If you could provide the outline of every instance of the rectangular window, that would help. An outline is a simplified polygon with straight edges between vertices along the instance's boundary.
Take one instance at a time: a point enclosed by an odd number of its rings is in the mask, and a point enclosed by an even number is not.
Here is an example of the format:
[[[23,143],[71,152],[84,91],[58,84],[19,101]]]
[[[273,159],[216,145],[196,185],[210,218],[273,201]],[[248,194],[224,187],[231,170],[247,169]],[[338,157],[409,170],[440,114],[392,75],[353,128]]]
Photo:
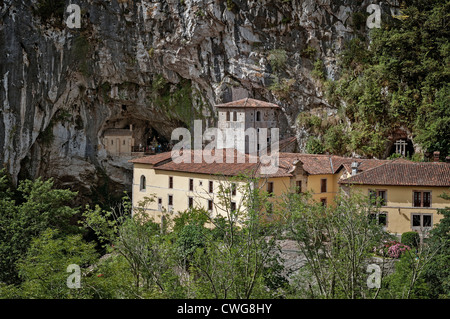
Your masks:
[[[268,182],[267,189],[267,191],[269,195],[273,195],[274,189],[274,187],[273,182]]]
[[[296,181],[296,191],[297,193],[301,193],[302,191],[302,181]]]
[[[429,191],[413,191],[413,207],[431,207],[431,192]]]
[[[188,206],[189,208],[193,208],[193,197],[188,197]]]
[[[226,121],[230,121],[230,112],[227,111],[226,114]]]
[[[231,188],[231,195],[234,196],[236,195],[236,184],[234,183],[232,183]]]
[[[327,205],[327,198],[322,198],[320,199],[322,206],[326,207]]]
[[[380,225],[382,225],[386,226],[387,224],[387,213],[379,213],[378,216],[378,221]]]
[[[194,183],[193,179],[189,179],[189,191],[193,191],[194,189]]]
[[[162,198],[158,198],[158,211],[162,211]]]
[[[233,113],[233,121],[237,121],[237,113],[235,110]]]
[[[168,206],[172,206],[173,204],[173,195],[168,195]]]
[[[425,214],[415,213],[417,214],[412,214],[412,229],[415,230],[419,230],[423,228],[428,228],[432,227],[432,215],[430,214]]]
[[[369,217],[371,220],[376,221],[377,224],[385,226],[387,225],[387,213],[385,212],[381,212],[383,213],[371,213]]]
[[[171,175],[169,178],[169,188],[172,189],[173,187],[173,178]]]
[[[370,188],[369,192],[369,196],[370,202],[372,205],[376,205],[376,192],[375,190],[371,190]]]
[[[423,195],[423,207],[431,207],[431,192],[424,192],[422,193]]]
[[[419,192],[414,192],[414,207],[421,207],[421,193]]]
[[[212,211],[213,209],[213,200],[208,200],[208,211]]]
[[[412,222],[412,226],[415,227],[420,227],[421,225],[421,215],[417,214],[413,214]]]
[[[377,192],[377,196],[379,203],[381,206],[385,206],[386,204],[387,197],[386,196],[386,191],[384,190],[378,190]]]
[[[423,227],[431,227],[432,225],[432,220],[431,215],[422,215],[422,221]]]
[[[236,210],[236,202],[231,202],[230,204],[230,208],[231,212],[235,212]]]
[[[370,189],[369,191],[369,195],[370,203],[373,205],[377,205],[386,206],[387,200],[387,191],[385,190],[376,190]]]
[[[327,192],[327,179],[321,179],[321,192],[323,193]]]
[[[213,181],[209,181],[209,193],[213,193]]]

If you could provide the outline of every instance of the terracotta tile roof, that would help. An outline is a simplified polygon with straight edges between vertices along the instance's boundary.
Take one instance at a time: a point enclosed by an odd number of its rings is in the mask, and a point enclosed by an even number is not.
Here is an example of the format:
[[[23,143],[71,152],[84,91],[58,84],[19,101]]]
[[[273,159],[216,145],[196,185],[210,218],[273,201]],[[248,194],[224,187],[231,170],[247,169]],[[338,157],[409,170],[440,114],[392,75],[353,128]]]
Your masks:
[[[278,108],[280,107],[276,104],[263,101],[250,98],[245,98],[243,99],[242,99],[226,103],[216,105],[217,108],[228,107],[235,107],[250,108],[254,107],[261,108]]]
[[[443,186],[450,186],[450,163],[417,163],[401,159],[395,160],[360,159],[342,157],[331,155],[323,155],[279,152],[278,170],[267,177],[292,177],[293,162],[297,160],[301,161],[304,170],[310,175],[327,174],[335,174],[342,168],[351,174],[351,162],[360,162],[357,175],[342,180],[338,183],[344,184],[353,183],[357,184],[386,185]],[[207,163],[202,156],[202,163],[195,163],[194,151],[190,151],[191,163],[177,163],[172,160],[171,152],[167,152],[135,159],[129,162],[153,165],[154,169],[160,170],[186,172],[212,175],[216,174],[228,176],[234,176],[245,174],[261,178],[261,164],[258,158],[254,158],[247,154],[242,154],[232,149],[232,162],[227,164],[226,155],[226,150],[215,150],[221,152],[222,163]],[[244,155],[244,163],[238,163],[237,155]]]
[[[362,172],[384,164],[390,161],[388,160],[368,159],[346,158],[338,158],[340,159],[335,159],[335,169],[336,167],[335,174],[341,167],[344,168],[349,174],[352,171],[351,166],[352,162],[356,162],[359,163],[358,170],[360,172]]]
[[[146,164],[155,165],[171,159],[171,152],[163,152],[165,153],[161,153],[153,155],[138,158],[128,161],[132,163]]]
[[[212,175],[216,174],[228,176],[235,176],[245,174],[257,177],[265,176],[261,170],[263,164],[260,162],[258,157],[252,157],[248,154],[242,154],[235,150],[232,150],[232,160],[227,162],[227,154],[226,150],[213,150],[212,155],[214,155],[220,151],[218,155],[222,157],[222,163],[213,162],[208,164],[202,156],[202,162],[196,163],[195,160],[195,154],[192,149],[190,152],[190,163],[186,162],[186,161],[179,163],[174,162],[171,157],[171,152],[167,152],[131,160],[130,162],[135,163],[148,164],[153,165],[153,169],[161,170],[185,172],[204,174]],[[266,175],[270,177],[274,177],[293,176],[287,171],[293,166],[289,163],[280,159],[278,166],[278,170],[272,174]],[[244,163],[238,163],[238,155],[243,155]]]
[[[382,165],[377,166],[340,181],[341,184],[354,184],[377,185],[391,185],[414,186],[439,186],[450,187],[450,163],[434,162],[411,162],[403,160],[395,160],[391,161],[387,161]]]
[[[222,151],[222,154],[218,154],[222,159],[222,163],[215,162],[211,163],[206,163],[204,156],[202,156],[202,161],[195,163],[195,154],[193,150],[190,153],[190,163],[185,162],[177,163],[172,160],[156,166],[153,168],[160,170],[177,171],[212,175],[213,174],[220,174],[228,176],[233,176],[245,173],[252,174],[257,168],[257,163],[251,163],[248,155],[244,154],[245,163],[239,163],[237,158],[238,154],[237,150],[233,150],[233,158],[231,163],[227,163],[226,154],[226,150],[217,150],[211,154],[215,156],[217,152]]]

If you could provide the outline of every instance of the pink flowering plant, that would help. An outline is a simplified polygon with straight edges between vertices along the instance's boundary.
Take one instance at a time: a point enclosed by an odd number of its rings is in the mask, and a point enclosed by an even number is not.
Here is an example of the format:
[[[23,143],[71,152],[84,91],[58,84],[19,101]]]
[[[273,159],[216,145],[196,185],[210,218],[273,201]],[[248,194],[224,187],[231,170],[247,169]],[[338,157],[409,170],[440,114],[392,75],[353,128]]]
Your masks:
[[[381,246],[375,247],[373,252],[376,254],[384,257],[399,258],[407,251],[411,249],[409,246],[396,241],[386,241],[388,242],[384,242]]]
[[[396,243],[396,244],[389,247],[388,250],[388,255],[392,258],[400,258],[402,254],[406,252],[408,250],[410,250],[410,247],[401,243]]]

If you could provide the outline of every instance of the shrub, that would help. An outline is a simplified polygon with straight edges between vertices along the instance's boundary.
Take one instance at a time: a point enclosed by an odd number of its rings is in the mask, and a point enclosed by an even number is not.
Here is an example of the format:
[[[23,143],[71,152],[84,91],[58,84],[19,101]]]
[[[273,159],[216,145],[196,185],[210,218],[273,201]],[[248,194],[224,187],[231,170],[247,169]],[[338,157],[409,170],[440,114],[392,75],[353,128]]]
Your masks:
[[[176,241],[176,243],[178,250],[178,254],[180,258],[189,261],[192,257],[197,249],[198,248],[203,248],[205,245],[205,236],[204,232],[207,230],[205,228],[199,225],[195,224],[189,224],[184,226],[179,235]]]
[[[374,248],[374,253],[377,253],[376,254],[384,257],[399,258],[407,251],[410,250],[410,246],[400,243],[396,241],[386,241],[388,242],[384,242],[381,246],[377,247]]]
[[[307,141],[306,145],[306,149],[307,153],[312,154],[323,154],[324,152],[324,147],[322,142],[319,138],[314,136],[310,136]]]
[[[285,65],[287,61],[287,55],[285,50],[281,49],[275,49],[270,51],[268,57],[267,57],[273,70],[276,72],[280,71]]]
[[[326,78],[326,74],[324,62],[320,59],[319,59],[315,61],[313,69],[311,72],[312,76],[316,79],[324,81]]]
[[[408,250],[410,250],[410,247],[401,243],[396,243],[388,248],[388,253],[389,257],[394,258],[399,258]]]
[[[417,248],[419,245],[420,241],[420,237],[418,233],[413,231],[409,232],[407,232],[403,233],[401,237],[401,241],[404,245],[408,245],[408,246]]]

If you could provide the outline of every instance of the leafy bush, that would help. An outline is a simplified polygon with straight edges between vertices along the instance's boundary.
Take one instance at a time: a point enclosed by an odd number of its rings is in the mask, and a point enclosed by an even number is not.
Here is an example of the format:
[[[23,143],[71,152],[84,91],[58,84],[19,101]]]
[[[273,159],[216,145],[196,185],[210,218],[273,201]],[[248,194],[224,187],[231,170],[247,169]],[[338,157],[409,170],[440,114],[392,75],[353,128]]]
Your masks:
[[[404,252],[405,253],[408,250],[410,250],[410,247],[401,243],[396,243],[388,248],[388,253],[389,257],[394,258],[400,258]]]
[[[179,255],[182,259],[190,260],[193,256],[196,250],[205,246],[205,237],[204,233],[206,229],[198,224],[188,224],[182,229],[177,239],[176,244],[178,249]]]
[[[384,242],[381,246],[377,247],[374,248],[374,253],[377,253],[376,254],[384,257],[399,258],[407,251],[410,250],[410,247],[404,244],[400,243],[396,241],[387,241],[389,242]]]
[[[408,246],[417,248],[419,245],[420,241],[420,237],[418,233],[413,231],[409,232],[406,232],[402,234],[401,238],[401,242],[406,245]]]
[[[324,152],[324,147],[322,142],[319,138],[312,136],[310,136],[307,141],[306,145],[306,149],[307,153],[312,154],[323,154]]]
[[[319,59],[315,61],[314,66],[314,67],[311,73],[313,77],[319,80],[325,80],[326,78],[325,67],[324,62],[320,59]]]
[[[287,55],[285,50],[281,49],[275,49],[270,51],[268,56],[267,58],[273,70],[276,72],[280,71],[285,65],[287,60]]]

